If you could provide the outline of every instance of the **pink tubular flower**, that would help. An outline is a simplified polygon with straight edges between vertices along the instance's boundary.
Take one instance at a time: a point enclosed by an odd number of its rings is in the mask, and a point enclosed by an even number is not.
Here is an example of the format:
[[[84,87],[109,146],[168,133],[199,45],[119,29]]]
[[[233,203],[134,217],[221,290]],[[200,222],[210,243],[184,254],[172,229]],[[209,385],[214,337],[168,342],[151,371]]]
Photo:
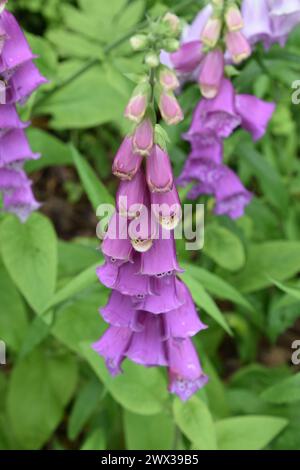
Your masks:
[[[173,174],[170,162],[169,156],[158,145],[154,145],[151,155],[147,158],[146,167],[146,175],[148,186],[151,192],[167,192],[171,190],[173,185]]]
[[[203,372],[194,347],[189,337],[184,339],[172,339],[168,341],[169,378],[169,389],[171,393],[176,393],[184,402],[188,399],[200,388],[207,383],[208,379],[206,375]]]
[[[174,125],[178,123],[183,120],[183,113],[179,104],[176,98],[171,92],[167,92],[163,91],[161,94],[159,101],[159,107],[163,120],[169,125]]]
[[[125,117],[134,122],[139,123],[143,118],[145,114],[147,109],[150,92],[150,86],[147,82],[143,82],[138,85],[134,91],[132,96],[125,110]]]
[[[113,164],[112,170],[113,174],[123,180],[131,180],[140,168],[142,161],[142,157],[138,153],[134,152],[133,147],[133,143],[132,138],[127,136],[124,140],[115,157]]]
[[[164,90],[169,91],[173,91],[177,89],[180,85],[176,75],[172,70],[166,67],[162,67],[159,73],[159,80],[160,84]]]
[[[22,170],[25,160],[36,159],[41,155],[32,152],[23,129],[30,125],[21,121],[16,110],[16,104],[23,104],[30,95],[42,84],[47,82],[40,74],[33,62],[34,56],[22,31],[13,15],[5,10],[6,0],[1,0],[0,5],[0,73],[5,81],[5,86],[1,87],[0,139],[0,190],[3,194],[3,207],[5,211],[16,214],[22,222],[26,221],[31,212],[39,208],[39,205],[35,199],[31,187],[31,183]]]
[[[235,31],[239,31],[243,28],[244,24],[243,19],[241,12],[237,6],[235,5],[231,5],[227,10],[225,16],[226,23],[229,31],[233,32]]]
[[[153,146],[154,133],[153,124],[149,118],[145,118],[137,127],[134,134],[133,139],[133,145],[134,151],[138,154],[145,156],[149,155]]]
[[[251,48],[248,41],[245,37],[241,32],[237,31],[238,32],[228,32],[226,36],[226,44],[230,55],[232,59],[235,64],[239,64],[240,63],[251,55]]]
[[[146,96],[140,94],[131,98],[126,108],[125,113],[125,117],[133,121],[138,122],[142,119],[146,111],[147,105],[147,101]]]
[[[222,26],[222,23],[220,18],[210,18],[206,24],[202,32],[201,37],[201,41],[206,45],[212,48],[216,45],[220,37],[221,30]]]
[[[219,49],[215,49],[207,54],[204,59],[202,67],[199,78],[199,83],[201,91],[204,97],[209,99],[213,98],[218,94],[221,82],[224,72],[224,59],[222,51]]]
[[[166,230],[174,230],[179,223],[182,217],[182,212],[181,205],[178,193],[175,184],[173,184],[173,188],[169,191],[164,193],[156,193],[158,192],[151,193],[151,205],[152,211],[156,219],[162,227]]]

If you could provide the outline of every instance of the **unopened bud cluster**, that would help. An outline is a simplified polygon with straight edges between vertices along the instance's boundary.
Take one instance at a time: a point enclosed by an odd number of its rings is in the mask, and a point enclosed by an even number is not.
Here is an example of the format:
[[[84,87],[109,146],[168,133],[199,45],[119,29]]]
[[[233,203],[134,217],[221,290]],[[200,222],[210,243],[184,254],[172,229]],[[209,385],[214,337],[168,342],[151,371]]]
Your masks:
[[[178,17],[171,13],[167,13],[160,22],[156,22],[150,23],[148,35],[143,33],[132,37],[130,41],[134,50],[144,51],[145,55],[144,63],[149,72],[138,79],[137,85],[130,99],[125,111],[125,116],[136,124],[133,137],[134,150],[143,155],[148,155],[153,145],[156,123],[156,117],[155,106],[156,104],[164,121],[169,125],[174,125],[180,122],[183,118],[183,114],[179,104],[173,92],[180,86],[175,72],[166,66],[160,63],[159,55],[162,48],[174,52],[179,46],[179,42],[178,38],[181,31],[181,23]],[[158,131],[156,136],[163,148],[165,146],[161,133]]]
[[[206,7],[211,10],[208,18],[204,23],[199,40],[193,41],[182,45],[179,51],[171,54],[171,60],[178,72],[185,73],[189,73],[201,64],[201,69],[199,77],[199,84],[203,96],[209,99],[216,97],[219,91],[221,81],[223,77],[225,64],[224,53],[227,51],[233,63],[237,65],[251,55],[251,48],[247,40],[242,32],[244,25],[243,17],[237,1],[231,0],[214,0]]]

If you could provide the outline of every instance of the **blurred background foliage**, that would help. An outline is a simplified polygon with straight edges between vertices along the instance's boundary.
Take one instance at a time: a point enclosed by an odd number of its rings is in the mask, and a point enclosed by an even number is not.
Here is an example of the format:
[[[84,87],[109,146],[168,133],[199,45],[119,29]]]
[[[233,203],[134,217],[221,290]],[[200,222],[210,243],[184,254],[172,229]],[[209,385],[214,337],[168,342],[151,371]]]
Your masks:
[[[181,264],[186,270],[184,277],[209,329],[197,337],[196,344],[210,379],[209,385],[185,405],[167,394],[165,371],[148,369],[126,362],[124,375],[115,379],[109,377],[102,361],[89,347],[106,327],[97,312],[106,302],[109,292],[96,281],[95,267],[102,262],[95,231],[98,220],[94,212],[99,203],[112,202],[117,183],[111,175],[112,159],[126,129],[123,110],[133,86],[127,75],[140,71],[140,57],[132,54],[127,39],[147,14],[159,15],[170,7],[190,21],[204,2],[196,2],[185,7],[186,1],[122,0],[14,0],[8,4],[21,23],[38,58],[36,63],[50,82],[33,96],[22,111],[22,116],[33,121],[28,133],[33,150],[42,153],[42,159],[27,164],[37,197],[44,206],[22,226],[13,216],[0,215],[0,338],[7,343],[7,365],[0,370],[0,449],[264,449],[300,449],[300,366],[291,365],[292,343],[300,337],[300,179],[299,144],[300,121],[299,106],[291,104],[292,83],[300,77],[300,30],[295,30],[284,49],[277,46],[266,52],[259,48],[234,79],[236,89],[278,102],[277,111],[264,139],[255,145],[242,130],[237,132],[226,142],[225,160],[234,168],[255,196],[244,217],[236,221],[212,215],[212,202],[206,198],[205,245],[201,252],[186,252],[182,243],[177,244]],[[179,99],[187,116],[183,124],[168,130],[171,140],[169,150],[177,175],[190,149],[180,136],[188,127],[193,110],[200,97],[197,85],[187,85]],[[180,194],[184,203],[186,190]]]

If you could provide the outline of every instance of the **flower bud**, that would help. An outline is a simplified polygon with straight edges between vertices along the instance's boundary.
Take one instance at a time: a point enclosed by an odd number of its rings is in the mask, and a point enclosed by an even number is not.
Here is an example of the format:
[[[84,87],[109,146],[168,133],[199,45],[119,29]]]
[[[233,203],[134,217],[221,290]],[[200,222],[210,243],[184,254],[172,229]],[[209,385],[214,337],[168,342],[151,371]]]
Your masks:
[[[184,117],[180,106],[177,100],[172,92],[167,92],[163,91],[160,96],[159,101],[159,107],[163,120],[169,125],[175,125],[182,121]]]
[[[141,155],[149,155],[153,147],[154,133],[153,125],[150,118],[145,118],[136,128],[133,138],[133,146],[135,152]]]
[[[151,68],[155,68],[159,66],[160,62],[159,56],[155,53],[154,52],[150,52],[146,55],[145,59],[145,63]]]
[[[137,51],[141,51],[145,49],[147,47],[148,43],[148,39],[146,35],[144,34],[138,34],[140,35],[135,35],[130,38],[130,43],[133,50]]]
[[[217,43],[220,37],[221,30],[222,26],[222,23],[220,18],[212,18],[207,21],[207,22],[202,32],[201,37],[202,42],[206,45],[210,47],[214,47]]]
[[[180,42],[177,40],[172,38],[168,38],[163,41],[162,46],[163,49],[168,52],[174,52],[178,50],[180,46]]]
[[[144,83],[135,89],[131,98],[126,108],[125,113],[125,117],[135,122],[140,122],[144,116],[147,108],[150,94],[150,83]]]
[[[227,48],[231,56],[234,63],[238,64],[240,63],[251,55],[251,48],[247,40],[244,35],[240,32],[229,32],[226,36],[226,42]]]
[[[170,12],[168,12],[164,15],[163,20],[163,22],[168,24],[169,27],[171,32],[175,35],[177,35],[180,33],[181,27],[181,23],[179,18],[174,14]]]
[[[168,91],[172,91],[176,89],[180,86],[180,84],[174,71],[166,67],[161,67],[160,71],[159,72],[159,80],[160,84],[164,90]]]
[[[204,60],[202,69],[199,78],[199,82],[200,88],[202,93],[205,98],[211,99],[217,96],[224,73],[224,58],[223,53],[220,49],[216,49],[211,51],[206,55]]]
[[[240,9],[235,5],[231,5],[227,10],[225,14],[225,19],[227,27],[230,32],[240,31],[244,26],[243,18]]]
[[[115,157],[113,164],[112,170],[113,174],[122,180],[131,180],[139,169],[142,161],[141,155],[134,153],[133,149],[132,138],[130,137],[126,137],[120,147]]]
[[[173,174],[171,165],[170,160],[168,154],[161,149],[158,145],[155,145],[150,155],[147,159],[146,164],[146,177],[149,188],[151,192],[166,192],[171,190],[173,185]]]

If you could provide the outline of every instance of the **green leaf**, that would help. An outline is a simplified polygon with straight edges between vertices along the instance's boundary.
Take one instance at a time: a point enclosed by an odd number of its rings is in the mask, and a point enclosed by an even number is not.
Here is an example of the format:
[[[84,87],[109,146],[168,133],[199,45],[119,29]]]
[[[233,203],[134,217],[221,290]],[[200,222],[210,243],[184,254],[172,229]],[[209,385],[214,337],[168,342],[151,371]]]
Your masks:
[[[106,450],[106,441],[105,434],[103,430],[104,429],[94,429],[93,431],[89,433],[82,446],[80,450],[84,451],[99,450]]]
[[[193,447],[199,450],[216,450],[217,446],[216,435],[213,420],[207,405],[200,399],[195,396],[188,401],[184,403],[177,398],[174,401],[173,409],[175,422],[180,429],[193,444]]]
[[[75,242],[67,241],[58,240],[58,278],[74,277],[89,267],[95,264],[99,261],[99,265],[102,259],[100,252],[96,248],[99,243],[96,239],[89,239]]]
[[[57,68],[57,56],[56,52],[52,47],[50,43],[45,38],[40,36],[36,36],[32,34],[26,33],[26,37],[28,40],[30,45],[33,52],[37,57],[36,61],[35,61],[38,68],[43,76],[47,77],[47,79],[51,81],[51,80],[56,78]]]
[[[126,409],[135,413],[145,415],[153,415],[162,411],[165,407],[169,396],[166,390],[166,385],[165,380],[158,368],[145,368],[126,360],[123,367],[125,373],[116,377],[111,377],[106,368],[103,360],[92,348],[90,343],[84,343],[80,345],[82,353],[100,379],[104,384],[114,399]]]
[[[300,401],[300,372],[279,382],[263,391],[261,395],[262,398],[267,401],[274,404],[282,404],[291,403],[295,402]]]
[[[76,147],[71,146],[72,153],[74,162],[78,172],[80,178],[89,199],[96,211],[100,204],[109,204],[114,206],[114,202],[113,198],[102,183],[100,179],[96,175],[94,171],[89,164],[79,153],[75,148]]]
[[[186,272],[202,284],[204,288],[208,290],[208,292],[216,296],[217,298],[231,301],[247,309],[248,310],[253,311],[253,307],[243,295],[236,289],[230,284],[215,274],[197,266],[193,265],[189,263],[182,263],[181,261],[180,265]]]
[[[103,397],[103,388],[97,380],[93,379],[89,382],[80,390],[72,409],[68,423],[68,438],[72,440],[76,439],[79,434],[83,428],[90,418],[92,414],[99,405],[100,402]]]
[[[33,151],[41,154],[41,159],[28,161],[25,166],[26,170],[29,172],[37,171],[43,168],[51,166],[68,165],[72,165],[73,163],[71,151],[70,147],[52,135],[39,129],[31,128],[26,132],[29,139],[30,145]]]
[[[25,224],[20,223],[16,217],[12,216],[7,217],[0,226],[0,235],[1,249],[4,263],[11,277],[32,308],[38,313],[42,312],[45,307],[49,302],[53,295],[56,283],[57,257],[57,241],[55,232],[49,220],[45,217],[38,213],[33,213]]]
[[[171,417],[165,413],[162,413],[151,416],[144,416],[132,413],[124,409],[124,422],[126,446],[127,450],[166,450],[171,449],[174,441],[175,433],[175,428]]]
[[[81,59],[89,59],[93,57],[100,58],[102,51],[100,45],[89,40],[75,33],[62,29],[56,28],[58,29],[52,29],[47,33],[47,37],[54,46],[58,51],[61,57],[71,57]]]
[[[243,157],[259,180],[261,186],[265,194],[270,202],[284,213],[285,213],[288,207],[288,193],[279,174],[273,166],[259,153],[253,148],[253,144],[250,145],[243,143],[238,151]]]
[[[25,306],[19,293],[2,263],[0,261],[0,296],[1,300],[0,319],[0,339],[4,341],[13,351],[18,351],[23,341],[23,337],[26,333],[28,325]]]
[[[242,268],[245,263],[245,253],[243,245],[239,238],[229,230],[223,227],[213,224],[211,224],[206,227],[205,236],[205,241],[203,249],[204,253],[215,261],[220,266],[230,271],[236,271]]]
[[[288,279],[295,275],[300,269],[300,242],[278,241],[272,241],[250,246],[248,250],[247,262],[243,270],[235,276],[230,278],[231,282],[243,293],[250,293],[264,288],[272,284],[272,278],[278,281],[283,281]]]
[[[45,314],[35,317],[24,336],[21,349],[19,354],[19,358],[22,359],[29,354],[39,345],[47,338],[50,333],[51,328],[53,321],[53,313],[54,312],[50,311]]]
[[[296,300],[294,295],[293,297],[287,294],[281,296],[277,299],[272,302],[268,314],[268,320],[267,331],[269,338],[273,341],[275,341],[279,335],[283,333],[289,328],[293,326],[297,318],[299,318],[300,313],[300,300]],[[280,283],[276,283],[278,288]]]
[[[219,450],[259,450],[263,449],[287,426],[288,422],[287,420],[280,418],[265,416],[245,416],[241,417],[235,417],[222,420],[216,423],[216,430]]]
[[[51,301],[46,308],[46,310],[54,307],[63,302],[71,299],[76,295],[78,295],[82,291],[96,282],[97,282],[96,269],[99,265],[99,263],[96,264],[85,270],[73,279],[65,286],[57,292],[55,294]]]
[[[79,129],[92,127],[115,120],[120,121],[122,117],[123,110],[126,105],[126,98],[115,85],[115,80],[118,80],[118,72],[115,71],[116,79],[109,82],[105,73],[105,68],[101,65],[96,65],[73,80],[67,85],[61,88],[52,94],[48,94],[43,101],[37,105],[36,113],[49,114],[53,116],[50,125],[55,129]],[[76,73],[82,65],[80,61],[75,67],[72,67],[72,73]],[[60,66],[66,68],[66,63]]]
[[[300,289],[299,289],[292,287],[286,286],[283,284],[273,279],[271,279],[272,283],[274,284],[281,290],[290,296],[297,300],[300,300]]]
[[[198,307],[202,308],[210,316],[229,334],[232,335],[232,332],[224,316],[217,306],[214,301],[202,286],[202,285],[187,273],[185,273],[180,275],[180,276],[186,284],[190,290],[193,298]]]
[[[28,449],[32,450],[41,448],[47,441],[58,425],[63,415],[64,408],[68,403],[73,394],[77,379],[77,370],[76,363],[72,357],[68,355],[53,357],[39,350],[35,350],[32,354],[17,364],[13,370],[9,386],[7,406],[13,433],[21,449]]]
[[[57,308],[56,313],[55,323],[52,329],[52,333],[65,345],[78,354],[80,343],[84,341],[89,343],[90,345],[98,339],[103,332],[107,325],[104,322],[98,312],[99,307],[103,307],[106,303],[109,292],[99,284],[95,284],[84,291],[77,297]]]

